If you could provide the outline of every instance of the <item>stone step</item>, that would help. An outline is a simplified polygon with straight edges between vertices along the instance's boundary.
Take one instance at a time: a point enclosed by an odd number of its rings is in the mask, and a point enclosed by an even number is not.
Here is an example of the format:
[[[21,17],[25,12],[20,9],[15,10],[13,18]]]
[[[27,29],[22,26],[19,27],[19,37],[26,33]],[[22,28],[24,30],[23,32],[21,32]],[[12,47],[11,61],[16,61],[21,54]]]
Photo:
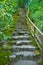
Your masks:
[[[21,52],[16,52],[14,53],[13,51],[12,55],[16,54],[14,55],[18,56],[36,56],[36,53],[33,51],[21,51],[23,52],[19,51]]]
[[[26,26],[27,25],[19,24],[17,23],[16,27],[19,28],[25,28]],[[19,26],[18,27],[18,25],[19,25]]]
[[[27,31],[27,29],[22,28],[24,29],[20,28],[15,29],[18,31]]]
[[[25,34],[25,33],[29,34],[29,32],[28,31],[24,31],[20,30],[22,31],[17,31],[18,33]]]
[[[28,33],[22,32],[24,33],[20,32],[22,33],[17,32],[13,32],[12,36],[24,35],[28,35],[29,37],[30,33]]]
[[[13,32],[12,36],[13,35],[20,34],[26,34],[30,35],[30,32],[26,31],[24,31],[20,30],[22,31],[17,31]]]
[[[13,52],[12,55],[9,56],[9,58],[13,59],[17,59],[20,60],[18,59],[30,60],[35,60],[39,58],[39,54],[34,53],[36,52],[30,51],[25,51],[21,52]]]
[[[12,34],[16,34],[14,33],[18,34],[31,34],[27,31],[24,31],[20,30],[22,31],[17,31]]]
[[[16,35],[18,36],[13,36],[9,38],[11,39],[15,39],[13,40],[22,39],[27,39],[31,36],[23,35]]]
[[[29,45],[20,45],[22,46],[13,45],[12,48],[13,51],[24,51],[22,50],[31,51],[35,51],[37,48],[35,46]]]
[[[12,39],[9,44],[14,45],[29,45],[29,44],[33,42],[30,40],[16,40],[12,41]]]
[[[28,44],[33,42],[30,40],[19,40],[17,41],[16,42],[17,45],[22,44]]]
[[[16,56],[17,55],[10,55],[9,57],[10,59],[14,58],[15,60]]]
[[[24,28],[25,30],[26,26],[25,24],[18,24],[17,23],[16,28]],[[18,25],[19,25],[19,26],[18,27]]]
[[[37,61],[33,60],[17,60],[19,61],[15,62],[14,61],[9,64],[11,65],[39,65]]]

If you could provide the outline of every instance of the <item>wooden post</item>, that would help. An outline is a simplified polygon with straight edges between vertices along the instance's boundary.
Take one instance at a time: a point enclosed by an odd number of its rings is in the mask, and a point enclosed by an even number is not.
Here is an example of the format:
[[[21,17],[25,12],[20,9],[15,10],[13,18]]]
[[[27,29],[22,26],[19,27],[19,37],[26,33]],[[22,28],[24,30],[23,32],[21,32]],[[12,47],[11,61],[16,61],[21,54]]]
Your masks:
[[[35,38],[36,29],[34,26],[34,36]]]

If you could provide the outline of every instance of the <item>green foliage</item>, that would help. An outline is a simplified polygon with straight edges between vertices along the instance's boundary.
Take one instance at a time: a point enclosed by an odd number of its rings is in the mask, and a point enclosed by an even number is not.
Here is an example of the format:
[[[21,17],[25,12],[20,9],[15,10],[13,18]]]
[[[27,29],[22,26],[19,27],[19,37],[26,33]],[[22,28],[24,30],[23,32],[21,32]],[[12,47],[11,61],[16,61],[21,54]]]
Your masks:
[[[43,31],[43,0],[31,0],[29,4],[30,12],[30,17],[32,20],[40,29],[41,30]]]
[[[4,48],[0,47],[0,65],[4,65],[9,63],[9,55],[12,53],[9,51],[3,51],[3,49]]]
[[[11,27],[13,26],[14,22],[13,15],[15,11],[16,13],[18,6],[18,0],[4,0],[0,2],[0,39],[6,40],[10,37],[8,36],[11,36],[11,32],[8,31],[12,30]]]
[[[20,6],[24,4],[25,0],[0,0],[0,39],[6,40],[10,37],[8,36],[11,36],[11,32],[8,32],[12,30],[11,28],[15,22],[14,23],[13,15],[18,9]]]
[[[0,2],[4,1],[5,0],[0,0]]]
[[[4,7],[6,5],[2,6],[4,5],[0,5],[0,35],[1,33],[4,40],[5,38],[6,35],[7,38],[8,36],[7,37],[6,34],[3,34],[7,31],[5,30],[9,31],[10,30],[10,26],[13,25],[13,19],[12,15],[8,12],[7,13]],[[2,33],[2,31],[3,31],[3,32]],[[1,37],[0,36],[0,38],[1,38]]]

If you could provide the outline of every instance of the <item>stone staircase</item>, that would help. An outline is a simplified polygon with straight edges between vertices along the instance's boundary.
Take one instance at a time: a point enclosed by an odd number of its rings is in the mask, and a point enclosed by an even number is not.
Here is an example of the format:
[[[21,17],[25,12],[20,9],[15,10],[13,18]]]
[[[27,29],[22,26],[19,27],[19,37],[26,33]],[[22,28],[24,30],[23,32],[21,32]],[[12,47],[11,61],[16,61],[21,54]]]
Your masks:
[[[39,65],[37,61],[37,59],[38,59],[40,54],[37,54],[35,51],[39,49],[37,47],[33,45],[33,41],[32,41],[30,32],[27,30],[27,26],[24,20],[21,18],[21,22],[20,20],[16,22],[15,27],[15,31],[13,32],[11,37],[9,38],[10,42],[9,44],[11,44],[12,48],[12,53],[9,57],[10,61],[10,64],[8,65]],[[25,18],[24,17],[24,19],[25,19]]]
[[[19,26],[17,27],[15,32],[13,32],[12,36],[10,37],[10,44],[12,45],[12,55],[9,56],[10,59],[10,65],[38,65],[37,60],[39,56],[39,54],[37,54],[34,52],[39,49],[33,45],[33,41],[31,40],[31,34],[28,32],[28,30],[26,29],[26,26],[22,24],[22,25],[19,24]],[[25,26],[25,27],[22,27],[22,25]],[[19,22],[20,23],[20,22]],[[17,25],[17,24],[16,25]],[[18,28],[18,29],[17,29]],[[24,29],[25,28],[25,29]]]

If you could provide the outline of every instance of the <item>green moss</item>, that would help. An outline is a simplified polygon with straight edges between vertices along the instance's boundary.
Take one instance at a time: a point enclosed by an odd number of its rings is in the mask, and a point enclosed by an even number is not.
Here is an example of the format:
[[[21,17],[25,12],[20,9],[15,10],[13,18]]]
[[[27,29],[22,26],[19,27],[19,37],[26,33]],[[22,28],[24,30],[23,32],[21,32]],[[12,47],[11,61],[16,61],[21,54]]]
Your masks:
[[[9,56],[11,53],[12,52],[3,50],[3,47],[0,47],[0,65],[4,65],[9,63]]]

